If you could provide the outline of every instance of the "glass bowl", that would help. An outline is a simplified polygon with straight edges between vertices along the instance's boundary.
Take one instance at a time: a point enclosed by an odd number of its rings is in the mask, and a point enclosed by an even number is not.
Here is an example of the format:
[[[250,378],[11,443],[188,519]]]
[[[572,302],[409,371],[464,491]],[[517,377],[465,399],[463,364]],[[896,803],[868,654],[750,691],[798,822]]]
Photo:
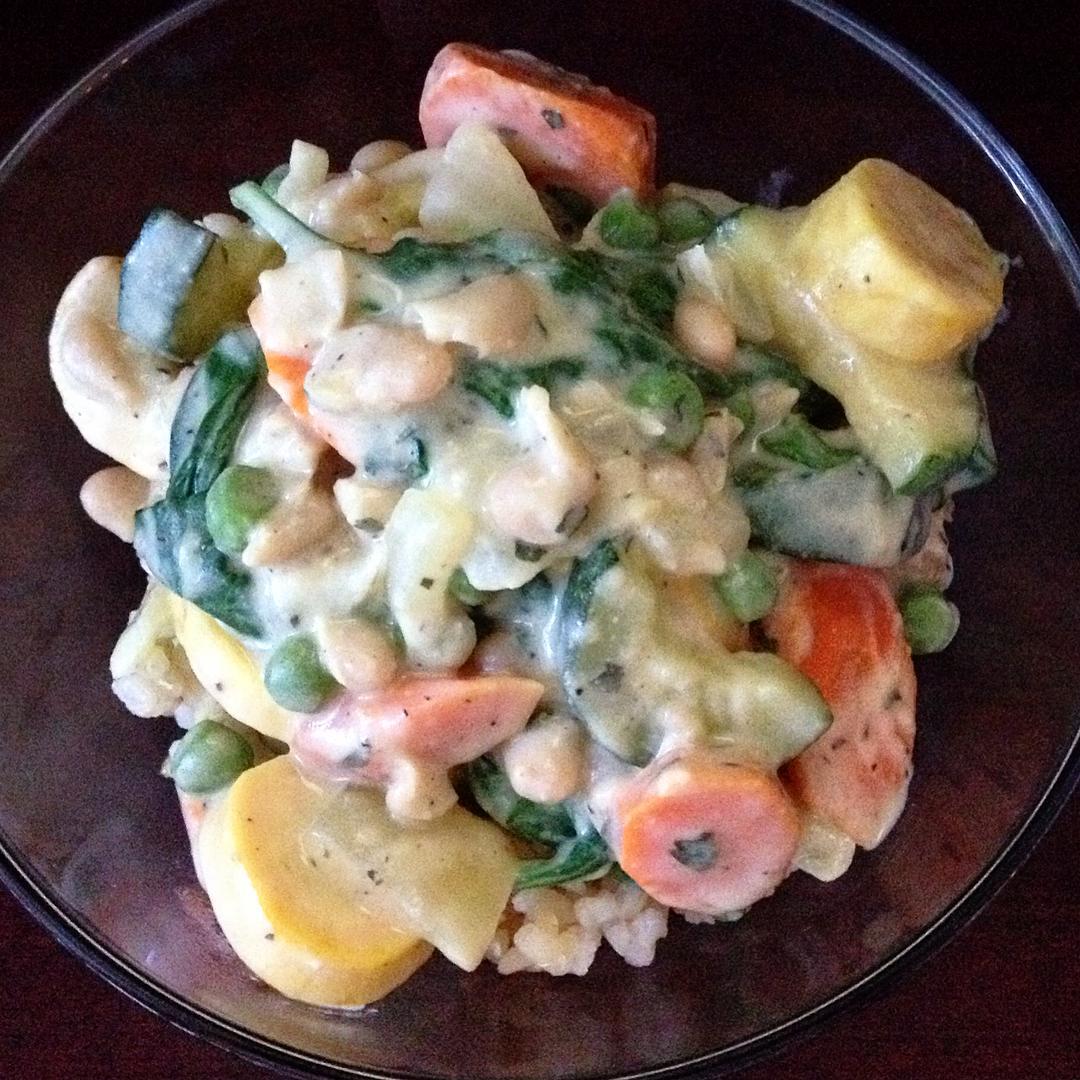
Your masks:
[[[835,10],[809,0],[735,0],[674,5],[627,4],[615,21],[606,5],[560,7],[499,0],[453,3],[199,2],[153,27],[101,65],[49,111],[0,167],[0,293],[9,357],[0,374],[9,410],[3,433],[5,612],[4,699],[0,725],[0,874],[37,918],[105,978],[177,1025],[266,1063],[305,1075],[503,1078],[714,1074],[739,1065],[818,1023],[941,945],[1015,869],[1063,802],[1077,776],[1080,580],[1066,562],[1080,547],[1071,471],[1080,257],[1062,222],[1016,156],[965,102],[901,51]],[[125,250],[150,206],[167,205],[190,215],[224,208],[227,188],[282,161],[294,136],[324,144],[338,163],[372,137],[419,138],[414,111],[425,67],[438,47],[455,38],[523,48],[591,77],[650,107],[659,118],[661,174],[749,198],[805,202],[863,156],[886,156],[918,174],[974,214],[990,241],[1016,260],[1007,285],[1008,316],[978,356],[1003,468],[994,484],[963,499],[953,532],[963,629],[949,652],[920,662],[919,742],[909,807],[889,840],[830,886],[798,874],[734,926],[675,926],[651,969],[633,970],[605,951],[585,979],[463,974],[439,960],[376,1006],[353,1015],[288,1002],[249,977],[224,944],[194,878],[172,787],[157,776],[172,724],[129,717],[108,692],[107,655],[142,587],[132,553],[82,516],[75,493],[99,461],[66,420],[46,373],[44,337],[63,285],[90,255]]]

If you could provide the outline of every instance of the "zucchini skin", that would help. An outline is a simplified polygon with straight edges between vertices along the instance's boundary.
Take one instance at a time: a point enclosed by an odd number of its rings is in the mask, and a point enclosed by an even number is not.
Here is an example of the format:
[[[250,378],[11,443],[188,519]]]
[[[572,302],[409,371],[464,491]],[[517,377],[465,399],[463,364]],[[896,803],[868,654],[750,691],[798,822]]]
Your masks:
[[[645,766],[658,754],[668,733],[663,716],[675,701],[690,716],[696,738],[705,745],[722,747],[773,768],[792,758],[824,732],[831,721],[829,709],[813,684],[780,658],[768,652],[728,652],[719,645],[705,649],[664,630],[654,619],[663,591],[615,541],[604,540],[572,566],[560,609],[560,651],[563,686],[571,709],[598,743],[629,764]],[[611,571],[625,562],[626,576],[617,592],[612,588],[597,596]],[[660,661],[660,683],[652,682],[657,669],[638,666],[643,657]]]
[[[823,470],[796,469],[771,471],[767,469],[735,476],[739,492],[751,524],[752,535],[765,547],[794,556],[875,567],[888,567],[917,550],[919,535],[925,536],[920,524],[925,516],[925,500],[894,493],[884,475],[866,461],[860,458]]]
[[[276,247],[247,233],[224,239],[167,208],[151,211],[122,264],[117,315],[118,326],[133,339],[185,362],[212,346],[227,325],[241,321],[255,293],[258,272],[280,262]]]

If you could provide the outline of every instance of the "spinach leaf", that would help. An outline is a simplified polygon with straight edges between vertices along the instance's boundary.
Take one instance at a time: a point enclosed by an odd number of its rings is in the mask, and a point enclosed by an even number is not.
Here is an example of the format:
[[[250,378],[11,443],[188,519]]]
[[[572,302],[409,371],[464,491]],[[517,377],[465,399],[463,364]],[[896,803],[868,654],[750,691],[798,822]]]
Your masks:
[[[242,426],[249,413],[266,366],[254,334],[247,328],[226,332],[198,366],[180,402],[170,436],[170,479],[164,498],[136,513],[134,542],[137,553],[152,574],[173,591],[245,635],[261,636],[262,626],[253,608],[250,574],[214,546],[206,522],[206,493],[229,462]]]
[[[584,373],[587,363],[580,357],[558,357],[541,363],[521,367],[504,365],[491,361],[479,361],[468,364],[462,369],[461,384],[463,388],[486,401],[502,416],[508,419],[513,417],[515,399],[519,390],[532,385],[538,385],[550,391],[559,380],[578,378]]]
[[[549,857],[522,861],[515,884],[515,890],[534,888],[599,876],[612,865],[613,859],[608,845],[582,813],[568,801],[546,806],[521,797],[513,789],[507,777],[491,757],[482,757],[469,764],[469,781],[472,792],[478,803],[494,820],[513,833],[535,843],[543,844],[554,849]]]

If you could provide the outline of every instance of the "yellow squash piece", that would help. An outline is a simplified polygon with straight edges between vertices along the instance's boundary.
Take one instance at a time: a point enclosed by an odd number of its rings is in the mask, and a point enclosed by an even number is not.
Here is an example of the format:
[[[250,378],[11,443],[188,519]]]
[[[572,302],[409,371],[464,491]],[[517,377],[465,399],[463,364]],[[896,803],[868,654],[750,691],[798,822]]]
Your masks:
[[[518,866],[502,830],[458,807],[429,822],[403,825],[389,816],[382,791],[315,784],[303,777],[289,757],[281,756],[245,772],[237,779],[224,803],[222,828],[227,846],[241,866],[274,933],[282,941],[339,964],[386,964],[405,955],[405,943],[421,938],[432,943],[457,965],[471,971],[480,963],[508,901]],[[387,925],[400,928],[390,936],[382,931]]]
[[[285,996],[320,1006],[357,1007],[381,998],[409,977],[432,954],[430,945],[369,913],[335,875],[322,871],[307,857],[301,840],[318,794],[301,783],[287,757],[276,758],[243,774],[225,796],[211,800],[197,835],[196,854],[198,871],[221,928],[234,951],[251,971]]]
[[[922,181],[889,162],[871,159],[859,163],[808,206],[779,210],[752,205],[729,217],[707,241],[680,256],[680,268],[691,287],[730,307],[741,336],[781,352],[840,401],[864,451],[900,494],[916,494],[935,489],[979,455],[981,470],[993,469],[980,394],[964,363],[964,352],[991,326],[1002,303],[1004,266],[969,217]]]
[[[472,971],[480,964],[508,902],[519,866],[503,830],[457,806],[433,820],[402,825],[388,814],[382,792],[355,788],[337,792],[323,799],[309,833],[309,853],[322,866],[333,865],[372,911],[427,940],[457,966]]]
[[[216,620],[188,601],[172,594],[171,598],[176,637],[186,654],[191,668],[199,682],[230,716],[266,736],[288,743],[297,721],[296,715],[280,707],[267,693],[259,665],[240,641]]]
[[[1002,303],[1003,280],[998,259],[970,218],[930,186],[893,163],[878,159],[863,160],[804,209],[790,242],[789,265],[794,277],[810,288],[821,311],[838,328],[866,348],[883,353],[899,361],[918,365],[937,362],[968,345],[991,323]]]

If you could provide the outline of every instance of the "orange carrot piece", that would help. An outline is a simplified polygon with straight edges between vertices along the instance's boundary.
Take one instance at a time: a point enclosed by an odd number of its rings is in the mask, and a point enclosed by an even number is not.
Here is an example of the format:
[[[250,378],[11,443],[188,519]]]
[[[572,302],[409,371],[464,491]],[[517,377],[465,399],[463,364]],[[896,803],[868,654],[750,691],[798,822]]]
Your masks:
[[[655,156],[655,118],[645,110],[586,79],[524,54],[492,51],[473,45],[457,43],[445,46],[435,58],[426,79],[418,111],[427,146],[443,146],[458,126],[467,121],[481,121],[500,131],[508,147],[534,183],[572,188],[600,205],[624,187],[646,197],[654,188]]]
[[[535,709],[543,693],[543,685],[533,680],[509,675],[493,675],[472,678],[444,677],[404,679],[379,693],[357,703],[379,741],[411,756],[448,765],[471,761],[522,729]]]
[[[545,690],[541,682],[510,675],[407,677],[378,692],[341,699],[329,712],[303,722],[290,748],[308,771],[331,778],[353,782],[383,784],[393,776],[397,762],[404,758],[445,769],[477,758],[525,727]]]
[[[798,668],[818,686],[833,712],[833,725],[813,744],[785,767],[781,775],[799,801],[843,830],[864,848],[876,847],[893,826],[904,806],[911,773],[915,726],[915,674],[899,611],[883,575],[877,570],[833,564],[795,562],[777,604],[765,623],[766,632],[775,640],[780,656]]]
[[[309,406],[303,383],[311,363],[303,357],[295,357],[273,352],[264,352],[268,370],[268,382],[290,408],[300,417],[307,417],[309,413]]]
[[[776,777],[754,766],[730,763],[714,751],[698,750],[676,759],[654,763],[636,777],[615,801],[615,840],[620,866],[642,889],[661,903],[711,915],[741,910],[773,892],[791,868],[800,837],[799,815]]]

